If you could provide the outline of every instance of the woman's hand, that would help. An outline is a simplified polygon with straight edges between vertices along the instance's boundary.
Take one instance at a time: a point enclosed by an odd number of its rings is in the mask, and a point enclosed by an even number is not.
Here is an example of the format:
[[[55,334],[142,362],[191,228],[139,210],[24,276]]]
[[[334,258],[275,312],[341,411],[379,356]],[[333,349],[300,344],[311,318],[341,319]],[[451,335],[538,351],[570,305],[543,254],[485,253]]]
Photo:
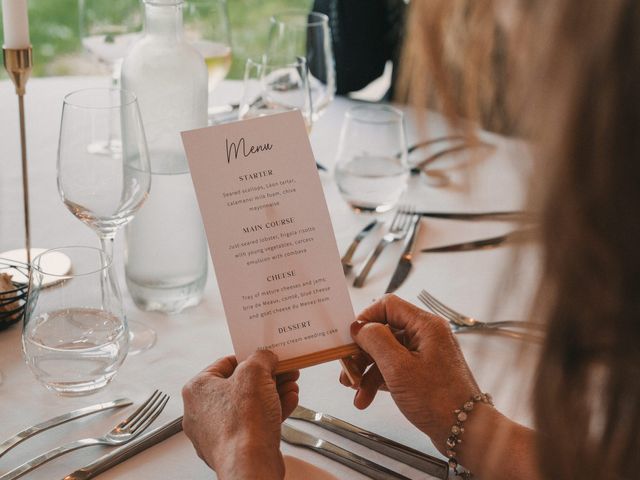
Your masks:
[[[358,389],[353,402],[357,408],[363,409],[370,405],[379,389],[388,390],[399,408],[409,421],[430,437],[441,452],[446,450],[445,442],[449,434],[449,430],[454,421],[453,410],[460,407],[474,395],[480,392],[474,378],[446,321],[426,312],[395,296],[391,295],[385,297],[362,312],[352,327],[352,336],[364,352],[354,358],[354,363],[362,377],[358,385],[352,385],[345,374],[341,373],[340,382]]]
[[[233,356],[223,358],[208,367],[185,385],[182,392],[184,404],[183,429],[195,447],[198,454],[217,474],[220,479],[243,479],[247,478],[280,479],[284,477],[284,466],[279,447],[281,422],[291,414],[298,402],[298,371],[274,376],[277,359],[276,355],[268,351],[259,351],[240,364]]]

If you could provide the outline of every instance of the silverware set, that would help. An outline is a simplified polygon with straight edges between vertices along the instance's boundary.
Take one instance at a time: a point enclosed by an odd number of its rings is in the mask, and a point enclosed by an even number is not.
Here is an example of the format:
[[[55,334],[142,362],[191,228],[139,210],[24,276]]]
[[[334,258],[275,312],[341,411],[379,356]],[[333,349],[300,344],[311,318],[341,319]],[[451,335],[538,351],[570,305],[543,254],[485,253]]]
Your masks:
[[[17,467],[0,477],[0,480],[12,480],[17,479],[47,462],[69,452],[83,448],[96,445],[119,446],[127,444],[137,438],[151,425],[164,409],[169,399],[168,395],[156,390],[138,409],[102,436],[93,438],[86,438],[74,441],[50,450]],[[111,408],[119,408],[132,404],[128,399],[120,399],[113,402],[86,407],[52,419],[25,430],[14,436],[2,444],[5,448],[4,453],[22,441],[40,432],[78,418]]]
[[[395,242],[406,239],[405,246],[385,293],[391,293],[397,290],[407,278],[413,266],[412,262],[414,255],[415,246],[420,230],[422,217],[467,221],[478,221],[487,220],[512,222],[517,221],[528,223],[527,226],[502,235],[470,241],[434,247],[425,248],[419,251],[426,253],[446,253],[461,252],[496,248],[512,242],[521,242],[530,239],[535,227],[531,226],[532,216],[520,211],[504,211],[468,213],[458,212],[442,212],[416,211],[414,207],[403,205],[398,208],[391,222],[387,231],[373,250],[368,256],[362,268],[353,282],[353,287],[362,288],[374,264],[387,246]],[[382,223],[377,220],[373,220],[362,229],[355,237],[341,259],[344,274],[348,275],[353,269],[353,255],[363,239],[378,227]]]
[[[400,206],[394,216],[387,232],[382,238],[374,249],[367,258],[364,266],[354,281],[353,286],[360,289],[364,284],[367,277],[373,265],[387,246],[393,243],[404,239],[415,224],[419,221],[420,217],[415,214],[415,210],[409,206]]]
[[[311,410],[302,406],[298,406],[289,418],[308,422],[332,432],[430,475],[436,478],[446,479],[448,475],[448,466],[446,462],[408,447],[329,415]],[[326,440],[302,431],[285,422],[282,426],[281,436],[284,441],[291,444],[308,448],[349,467],[374,479],[383,480],[400,480],[408,478],[385,467],[353,453]]]
[[[471,317],[458,312],[437,299],[426,290],[422,290],[418,295],[418,299],[434,313],[441,316],[447,320],[455,333],[473,333],[496,334],[516,339],[537,342],[543,341],[545,326],[539,323],[528,321],[504,320],[506,321],[483,322]]]

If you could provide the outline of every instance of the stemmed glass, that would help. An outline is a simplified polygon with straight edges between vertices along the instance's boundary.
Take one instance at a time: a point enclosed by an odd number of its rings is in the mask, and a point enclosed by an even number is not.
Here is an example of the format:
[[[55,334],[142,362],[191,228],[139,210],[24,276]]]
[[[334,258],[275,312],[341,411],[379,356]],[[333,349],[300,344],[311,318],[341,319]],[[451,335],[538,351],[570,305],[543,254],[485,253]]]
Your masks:
[[[209,115],[216,113],[215,107],[211,106],[212,93],[217,86],[226,76],[230,70],[232,59],[232,49],[230,28],[226,0],[187,0],[183,8],[184,30],[185,38],[190,43],[200,52],[204,59],[208,70],[208,86],[210,106]]]
[[[139,0],[79,0],[80,35],[83,47],[99,61],[108,67],[113,75],[114,81],[119,77],[118,66],[130,46],[139,36],[142,26],[142,10]]]
[[[309,71],[309,80],[313,109],[313,119],[315,123],[334,98],[336,89],[335,66],[329,20],[327,16],[321,13],[301,10],[288,10],[272,16],[266,55],[268,63],[289,63],[300,57],[306,58]]]
[[[135,94],[123,90],[111,88],[91,88],[70,93],[64,99],[58,149],[57,176],[59,194],[69,210],[98,234],[103,250],[109,258],[113,259],[113,243],[117,230],[129,222],[148,196],[151,182],[150,166],[145,136]],[[130,321],[130,355],[149,348],[155,343],[156,333],[139,322]],[[117,139],[123,148],[108,155],[90,150],[87,146],[110,137]]]
[[[261,61],[247,60],[244,81],[244,91],[239,110],[239,118],[244,119],[258,117],[293,110],[299,110],[302,114],[308,132],[311,132],[313,117],[307,67],[305,58],[298,58],[294,62],[281,64],[271,63],[266,63],[266,58]]]
[[[111,86],[116,89],[119,85],[122,60],[130,47],[140,36],[142,28],[142,8],[139,0],[79,0],[79,25],[82,44],[86,51],[94,57],[109,70],[111,77]],[[113,151],[118,151],[122,147],[112,135],[107,135],[101,143],[94,143],[87,146],[92,151],[108,155]]]

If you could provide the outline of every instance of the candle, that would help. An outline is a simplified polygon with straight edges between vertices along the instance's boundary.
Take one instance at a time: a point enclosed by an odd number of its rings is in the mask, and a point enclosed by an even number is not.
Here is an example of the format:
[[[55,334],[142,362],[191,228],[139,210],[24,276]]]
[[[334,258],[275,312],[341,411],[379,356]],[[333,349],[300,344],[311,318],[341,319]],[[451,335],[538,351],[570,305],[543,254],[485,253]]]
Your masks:
[[[28,18],[27,7],[27,0],[2,0],[2,10],[4,34],[4,48],[11,49],[18,49],[30,47]]]

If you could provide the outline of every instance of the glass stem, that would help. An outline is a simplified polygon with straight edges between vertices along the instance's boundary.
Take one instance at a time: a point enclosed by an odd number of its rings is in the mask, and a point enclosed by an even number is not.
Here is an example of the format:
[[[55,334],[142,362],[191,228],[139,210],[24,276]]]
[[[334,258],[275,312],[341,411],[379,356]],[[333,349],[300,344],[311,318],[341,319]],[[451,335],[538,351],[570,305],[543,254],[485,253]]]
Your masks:
[[[106,235],[100,234],[100,242],[102,250],[104,251],[108,258],[113,264],[113,255],[114,235]]]
[[[115,272],[113,260],[113,255],[114,235],[106,235],[102,234],[99,236],[100,240],[101,247],[107,258],[107,262],[110,262],[110,267],[104,271],[105,273],[101,278],[102,306],[103,309],[106,309],[106,300],[108,297],[107,293],[109,278],[108,279],[109,272]]]

